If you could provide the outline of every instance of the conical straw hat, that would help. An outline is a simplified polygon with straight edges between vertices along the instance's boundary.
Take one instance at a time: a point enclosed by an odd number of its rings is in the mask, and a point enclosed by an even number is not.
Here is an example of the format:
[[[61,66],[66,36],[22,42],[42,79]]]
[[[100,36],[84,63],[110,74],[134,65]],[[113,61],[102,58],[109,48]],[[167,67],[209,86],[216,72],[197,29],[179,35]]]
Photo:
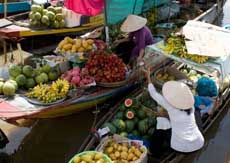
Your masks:
[[[194,99],[193,95],[191,91],[187,85],[181,82],[175,81],[167,81],[163,86],[162,91],[163,95],[168,102],[169,103],[176,108],[179,109],[185,110],[190,109],[194,106]]]
[[[127,33],[136,31],[140,29],[146,25],[147,21],[148,20],[144,18],[136,15],[129,15],[126,19],[121,26],[121,28],[120,28],[122,32],[127,32]]]

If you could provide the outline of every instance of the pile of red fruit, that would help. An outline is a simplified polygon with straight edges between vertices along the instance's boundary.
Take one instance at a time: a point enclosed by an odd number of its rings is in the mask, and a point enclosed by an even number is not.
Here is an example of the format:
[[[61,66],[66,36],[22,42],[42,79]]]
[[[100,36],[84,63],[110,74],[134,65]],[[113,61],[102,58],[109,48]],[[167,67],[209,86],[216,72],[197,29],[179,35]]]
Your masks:
[[[126,76],[126,66],[122,60],[115,54],[107,54],[102,50],[97,50],[92,53],[86,64],[86,68],[88,69],[90,75],[95,77],[96,82],[98,82],[109,83],[121,81],[125,80]]]
[[[61,76],[62,79],[66,79],[68,81],[72,84],[76,86],[82,87],[83,86],[90,84],[94,82],[94,78],[90,76],[88,70],[85,68],[74,67],[74,68],[68,71],[67,71],[63,74]]]

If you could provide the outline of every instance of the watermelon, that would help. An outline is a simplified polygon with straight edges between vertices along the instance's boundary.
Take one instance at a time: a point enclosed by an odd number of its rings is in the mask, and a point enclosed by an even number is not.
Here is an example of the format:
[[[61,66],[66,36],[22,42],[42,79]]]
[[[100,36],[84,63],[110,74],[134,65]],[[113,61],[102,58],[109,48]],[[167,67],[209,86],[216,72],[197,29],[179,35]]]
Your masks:
[[[138,118],[143,119],[146,117],[146,113],[143,109],[139,109],[138,108],[137,113]]]
[[[123,103],[119,108],[120,111],[125,111],[126,109],[125,105]]]
[[[156,123],[156,118],[154,117],[148,117],[148,125],[149,127],[154,126],[155,126],[157,122]]]
[[[147,119],[144,119],[138,122],[138,129],[142,135],[146,134],[146,133],[148,130],[148,124]]]
[[[133,119],[135,117],[135,113],[134,110],[128,109],[130,110],[127,110],[125,115],[127,119]]]
[[[124,137],[127,137],[128,135],[128,133],[126,132],[121,132],[120,135]]]
[[[114,119],[112,122],[113,125],[121,131],[124,131],[126,127],[126,125],[124,121],[120,119]]]
[[[127,107],[131,107],[133,103],[133,100],[131,98],[127,98],[125,101],[125,106]]]
[[[118,111],[114,117],[116,119],[123,119],[124,117],[124,112],[123,111],[119,111],[119,113]]]
[[[137,124],[139,121],[140,120],[136,117],[135,117],[131,120],[135,123],[133,124]]]
[[[126,126],[126,130],[129,134],[134,128],[135,124],[132,120],[127,120],[125,122]]]
[[[108,122],[107,122],[103,124],[101,128],[109,127],[108,128],[110,129],[110,133],[113,134],[115,134],[117,131],[116,127],[112,124]]]

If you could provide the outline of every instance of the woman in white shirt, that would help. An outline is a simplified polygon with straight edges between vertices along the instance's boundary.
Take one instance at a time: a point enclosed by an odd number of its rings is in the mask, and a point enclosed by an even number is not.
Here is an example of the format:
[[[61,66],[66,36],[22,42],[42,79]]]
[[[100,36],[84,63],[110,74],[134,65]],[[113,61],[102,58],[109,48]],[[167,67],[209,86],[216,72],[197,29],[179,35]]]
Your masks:
[[[145,72],[148,83],[148,90],[151,96],[156,102],[167,110],[169,117],[172,129],[171,144],[171,148],[177,151],[182,152],[192,152],[198,150],[202,148],[204,144],[204,138],[199,130],[195,120],[194,111],[195,111],[194,104],[194,98],[192,92],[186,84],[176,81],[172,81],[166,82],[163,86],[162,90],[163,96],[157,92],[154,86],[151,81],[150,74],[150,67]]]

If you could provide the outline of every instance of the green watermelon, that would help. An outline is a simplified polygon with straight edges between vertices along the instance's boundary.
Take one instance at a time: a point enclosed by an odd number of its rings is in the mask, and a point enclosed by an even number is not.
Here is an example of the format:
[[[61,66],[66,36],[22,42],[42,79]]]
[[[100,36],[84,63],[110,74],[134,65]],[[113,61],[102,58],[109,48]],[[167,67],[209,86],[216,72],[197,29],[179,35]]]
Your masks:
[[[103,124],[101,128],[103,128],[108,127],[110,130],[111,134],[115,134],[117,131],[116,127],[112,124],[108,122],[107,122]]]
[[[131,109],[129,109],[127,110],[125,115],[127,119],[133,119],[135,116],[135,111]]]
[[[131,120],[135,123],[133,124],[137,124],[139,121],[140,120],[136,117],[135,117]]]
[[[124,121],[120,119],[114,119],[112,122],[113,125],[121,131],[124,131],[126,127],[126,125]]]
[[[123,103],[121,106],[120,104],[119,110],[121,111],[125,111],[126,109],[125,105]]]
[[[118,111],[114,117],[116,119],[123,119],[124,117],[124,112],[123,111],[119,111],[119,113]]]
[[[154,126],[155,126],[157,122],[155,117],[148,117],[148,125],[149,127]]]
[[[148,130],[148,123],[147,119],[144,119],[138,122],[138,128],[139,132],[143,135],[145,135]]]
[[[126,126],[126,130],[129,134],[134,128],[135,124],[132,120],[127,120],[125,122]]]
[[[138,109],[136,113],[137,113],[138,118],[143,119],[146,117],[146,112],[142,109]]]

